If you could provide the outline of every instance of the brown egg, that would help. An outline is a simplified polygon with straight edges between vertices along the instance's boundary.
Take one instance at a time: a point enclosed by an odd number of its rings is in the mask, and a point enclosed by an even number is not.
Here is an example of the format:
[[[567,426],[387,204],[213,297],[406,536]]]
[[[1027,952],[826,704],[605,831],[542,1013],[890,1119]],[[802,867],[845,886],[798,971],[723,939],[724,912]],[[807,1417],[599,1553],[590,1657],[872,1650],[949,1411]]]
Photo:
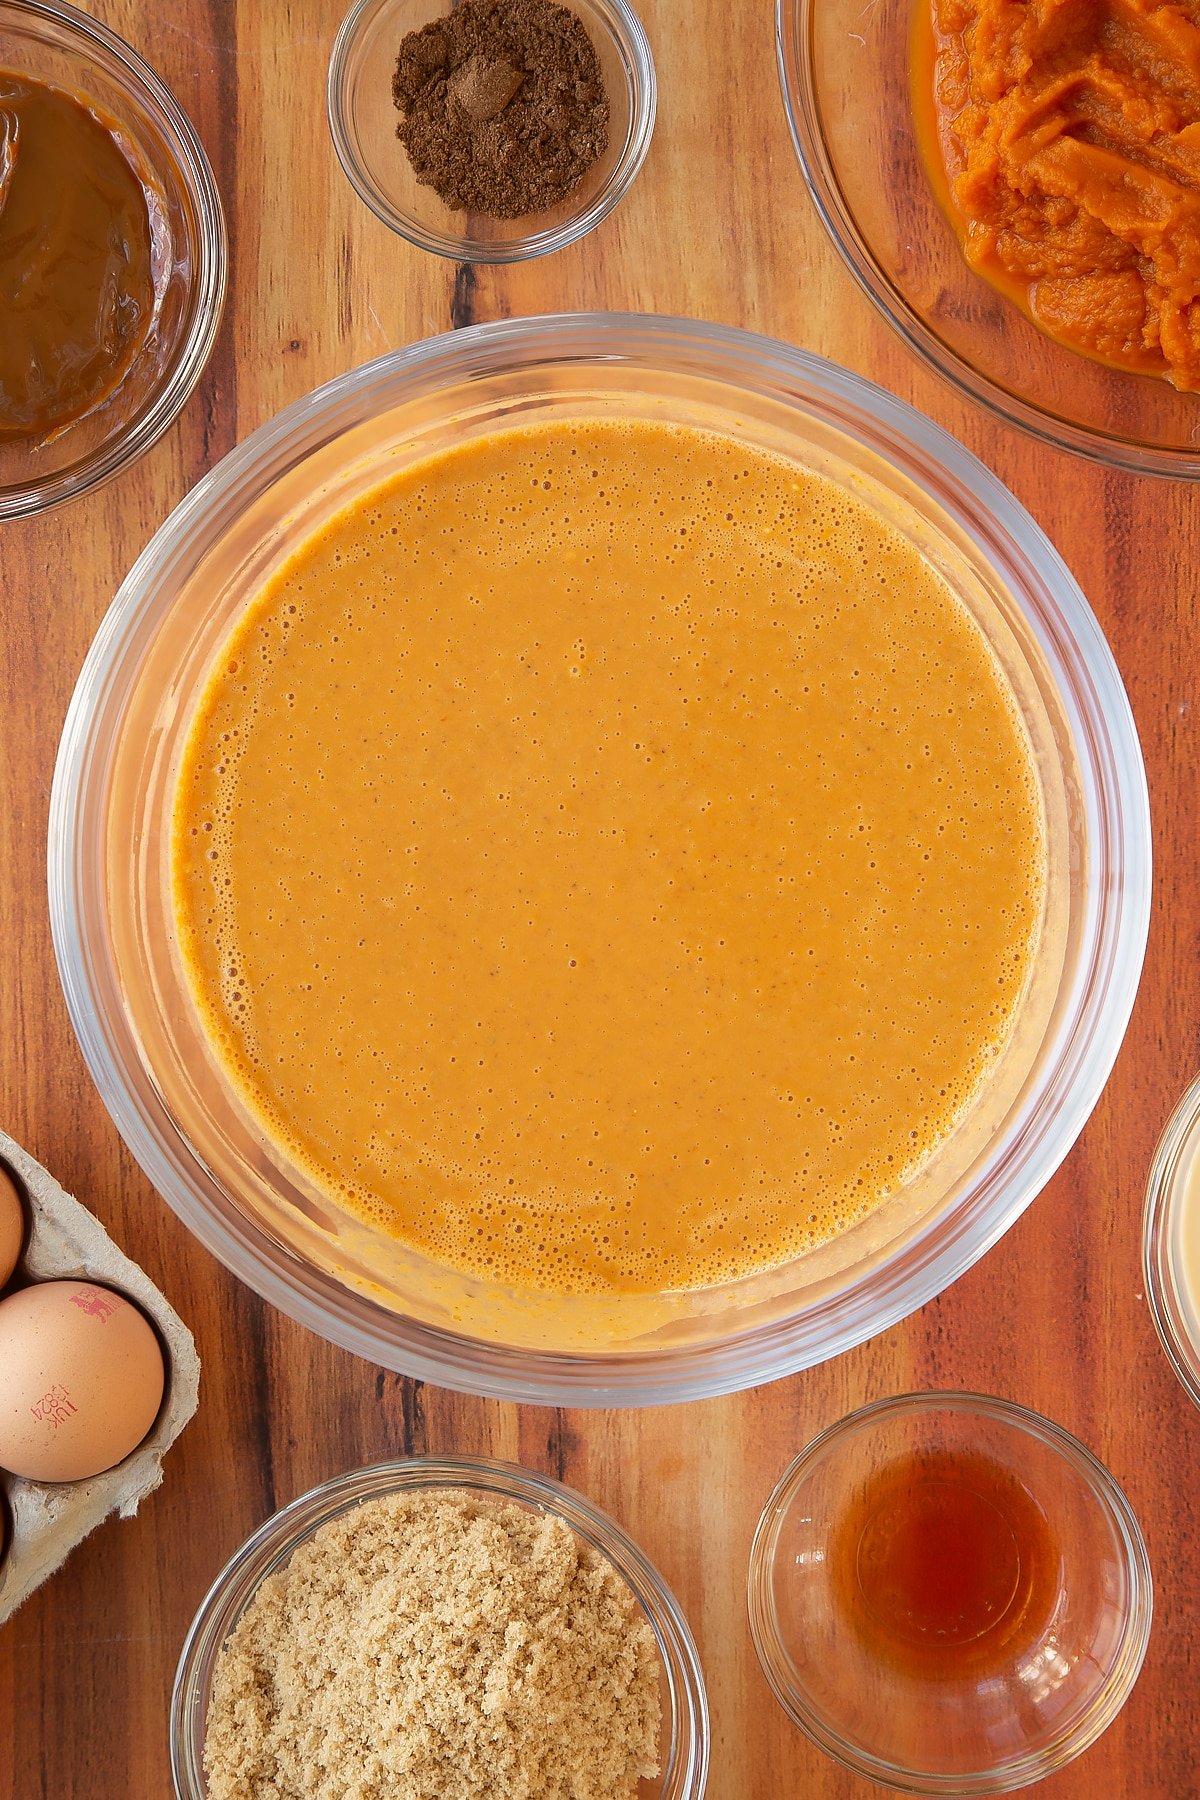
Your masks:
[[[4,1286],[12,1275],[20,1256],[24,1236],[25,1220],[23,1205],[15,1183],[5,1167],[0,1163],[0,1289]]]
[[[153,1329],[137,1307],[112,1290],[86,1281],[64,1280],[35,1284],[0,1301],[0,1467],[32,1480],[55,1482],[86,1479],[113,1466],[135,1449],[153,1425],[166,1383],[162,1353]]]

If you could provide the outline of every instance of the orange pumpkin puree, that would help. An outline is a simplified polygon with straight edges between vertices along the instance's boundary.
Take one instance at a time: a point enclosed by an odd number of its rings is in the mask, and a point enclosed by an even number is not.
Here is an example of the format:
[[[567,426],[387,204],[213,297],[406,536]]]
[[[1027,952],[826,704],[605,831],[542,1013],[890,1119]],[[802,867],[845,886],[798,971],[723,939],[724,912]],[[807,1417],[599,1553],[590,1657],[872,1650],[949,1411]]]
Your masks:
[[[1016,299],[1040,328],[1072,348],[1129,370],[1167,375],[1180,390],[1200,389],[1200,0],[919,0],[915,70],[919,135],[942,166],[934,181],[943,197],[949,181],[950,212],[971,266]]]
[[[1009,1033],[1040,930],[1044,882],[1042,794],[1016,702],[979,628],[931,565],[891,525],[827,479],[708,431],[647,421],[593,421],[509,429],[424,460],[357,501],[307,541],[247,607],[210,674],[182,754],[172,821],[173,897],[181,960],[215,1056],[260,1124],[329,1194],[445,1266],[558,1295],[697,1288],[787,1260],[857,1220],[926,1160],[967,1108]]]

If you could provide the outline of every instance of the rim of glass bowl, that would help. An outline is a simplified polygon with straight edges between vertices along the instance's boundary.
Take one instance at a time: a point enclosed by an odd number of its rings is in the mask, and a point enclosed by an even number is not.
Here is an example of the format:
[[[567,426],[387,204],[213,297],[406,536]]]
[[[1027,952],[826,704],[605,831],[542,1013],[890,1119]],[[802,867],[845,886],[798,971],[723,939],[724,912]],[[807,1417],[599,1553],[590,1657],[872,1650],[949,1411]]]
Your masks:
[[[651,1561],[612,1518],[577,1491],[553,1479],[509,1463],[474,1457],[416,1457],[371,1465],[340,1475],[310,1490],[266,1520],[225,1564],[198,1608],[181,1652],[170,1705],[170,1755],[176,1800],[205,1800],[202,1754],[207,1698],[216,1655],[259,1583],[288,1559],[300,1541],[322,1524],[367,1499],[398,1492],[441,1488],[472,1489],[522,1501],[557,1517],[609,1561],[628,1586],[653,1627],[666,1680],[671,1741],[660,1790],[661,1800],[701,1800],[706,1785],[710,1748],[709,1716],[703,1675],[694,1640],[678,1602]]]
[[[1107,466],[1132,472],[1188,479],[1200,478],[1200,453],[1160,449],[1080,426],[1003,391],[942,342],[887,276],[858,227],[827,154],[818,101],[811,82],[811,23],[823,0],[776,0],[776,54],[783,104],[796,154],[811,198],[838,253],[866,296],[915,353],[948,383],[992,415],[1057,448],[1075,452]]]
[[[114,79],[132,87],[172,151],[196,212],[196,265],[190,318],[165,384],[129,429],[62,471],[31,484],[0,489],[0,520],[25,516],[78,497],[94,489],[141,457],[174,422],[193,390],[210,355],[221,320],[225,295],[228,254],[226,226],[217,185],[203,145],[186,113],[164,82],[134,49],[99,20],[60,0],[0,0],[0,24],[6,14],[45,20],[68,47],[74,39],[84,54],[94,57]]]
[[[705,1397],[752,1386],[828,1359],[896,1323],[950,1284],[996,1242],[1048,1181],[1071,1147],[1108,1077],[1132,1007],[1146,941],[1150,898],[1150,819],[1144,771],[1131,711],[1111,652],[1078,586],[1045,535],[999,480],[940,427],[863,378],[786,344],[731,328],[649,315],[579,314],[504,320],[424,341],[343,375],[285,410],[225,457],[176,508],[135,563],[97,631],[68,710],[54,775],[49,818],[49,910],[59,971],[74,1029],[106,1108],[148,1178],[201,1243],[273,1305],[332,1341],[377,1363],[451,1388],[538,1404],[639,1405]],[[284,1251],[231,1202],[178,1131],[140,1064],[104,933],[102,818],[106,752],[143,648],[169,606],[163,590],[259,491],[352,425],[405,398],[496,372],[615,361],[723,381],[812,413],[905,474],[974,542],[1017,593],[1056,683],[1076,747],[1091,869],[1077,966],[1041,1103],[952,1211],[944,1208],[864,1278],[788,1317],[704,1345],[587,1355],[530,1351],[461,1336],[390,1311]]]
[[[1175,1227],[1180,1196],[1178,1185],[1188,1153],[1196,1154],[1200,1137],[1200,1076],[1196,1077],[1185,1091],[1170,1116],[1157,1145],[1148,1176],[1143,1218],[1143,1271],[1151,1314],[1163,1347],[1179,1381],[1195,1405],[1200,1406],[1200,1345],[1188,1324],[1190,1310],[1184,1298],[1173,1255]]]
[[[517,263],[562,249],[587,234],[612,211],[630,188],[646,157],[653,134],[657,104],[657,81],[652,51],[640,19],[625,0],[589,0],[589,6],[606,24],[619,50],[630,92],[630,122],[625,144],[605,183],[586,207],[550,229],[536,230],[503,243],[436,231],[391,204],[371,177],[359,153],[345,104],[350,60],[360,38],[393,0],[357,0],[339,27],[330,58],[327,81],[327,118],[335,150],[345,176],[361,200],[387,226],[415,246],[453,260],[498,265]]]
[[[761,1513],[751,1547],[747,1584],[747,1604],[751,1633],[763,1673],[784,1712],[822,1751],[853,1772],[908,1793],[947,1796],[996,1794],[1014,1791],[1052,1774],[1089,1748],[1117,1717],[1136,1683],[1147,1650],[1153,1617],[1153,1577],[1145,1541],[1131,1503],[1112,1474],[1085,1445],[1055,1422],[1015,1402],[962,1390],[945,1390],[888,1397],[856,1409],[822,1431],[799,1453],[778,1481]],[[1099,1703],[1077,1730],[1040,1755],[1016,1758],[1006,1769],[940,1776],[927,1774],[872,1756],[845,1739],[789,1687],[784,1674],[787,1658],[772,1599],[772,1577],[779,1535],[800,1482],[839,1440],[871,1428],[881,1417],[947,1411],[995,1421],[1034,1436],[1069,1463],[1107,1515],[1125,1552],[1131,1594],[1118,1656]]]

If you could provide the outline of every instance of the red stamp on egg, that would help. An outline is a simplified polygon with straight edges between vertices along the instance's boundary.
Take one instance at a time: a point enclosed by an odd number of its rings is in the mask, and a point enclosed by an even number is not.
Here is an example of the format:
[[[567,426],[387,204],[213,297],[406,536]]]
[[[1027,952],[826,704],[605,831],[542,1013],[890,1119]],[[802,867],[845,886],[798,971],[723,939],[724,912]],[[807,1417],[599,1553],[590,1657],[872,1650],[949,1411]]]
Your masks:
[[[77,1412],[77,1408],[63,1384],[54,1384],[29,1410],[34,1420],[55,1430]]]
[[[118,1309],[118,1301],[104,1290],[92,1287],[87,1287],[69,1296],[70,1303],[102,1323],[112,1317]]]

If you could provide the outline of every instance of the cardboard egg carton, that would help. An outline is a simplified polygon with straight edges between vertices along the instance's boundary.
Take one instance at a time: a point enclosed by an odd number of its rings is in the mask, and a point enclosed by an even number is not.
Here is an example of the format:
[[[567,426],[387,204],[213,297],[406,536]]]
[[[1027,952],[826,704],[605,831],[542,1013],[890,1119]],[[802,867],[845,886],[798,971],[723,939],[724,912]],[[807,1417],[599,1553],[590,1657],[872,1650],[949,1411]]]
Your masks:
[[[12,1533],[7,1554],[0,1563],[0,1625],[66,1558],[74,1547],[111,1514],[133,1517],[142,1499],[162,1483],[161,1459],[195,1411],[198,1403],[199,1363],[191,1333],[144,1272],[116,1247],[101,1224],[5,1133],[0,1130],[0,1157],[16,1178],[28,1203],[29,1231],[17,1276],[34,1280],[84,1278],[117,1289],[139,1305],[156,1326],[167,1357],[167,1379],[163,1403],[152,1431],[136,1450],[113,1469],[85,1481],[53,1484],[34,1482],[0,1471],[0,1485],[7,1503]]]

